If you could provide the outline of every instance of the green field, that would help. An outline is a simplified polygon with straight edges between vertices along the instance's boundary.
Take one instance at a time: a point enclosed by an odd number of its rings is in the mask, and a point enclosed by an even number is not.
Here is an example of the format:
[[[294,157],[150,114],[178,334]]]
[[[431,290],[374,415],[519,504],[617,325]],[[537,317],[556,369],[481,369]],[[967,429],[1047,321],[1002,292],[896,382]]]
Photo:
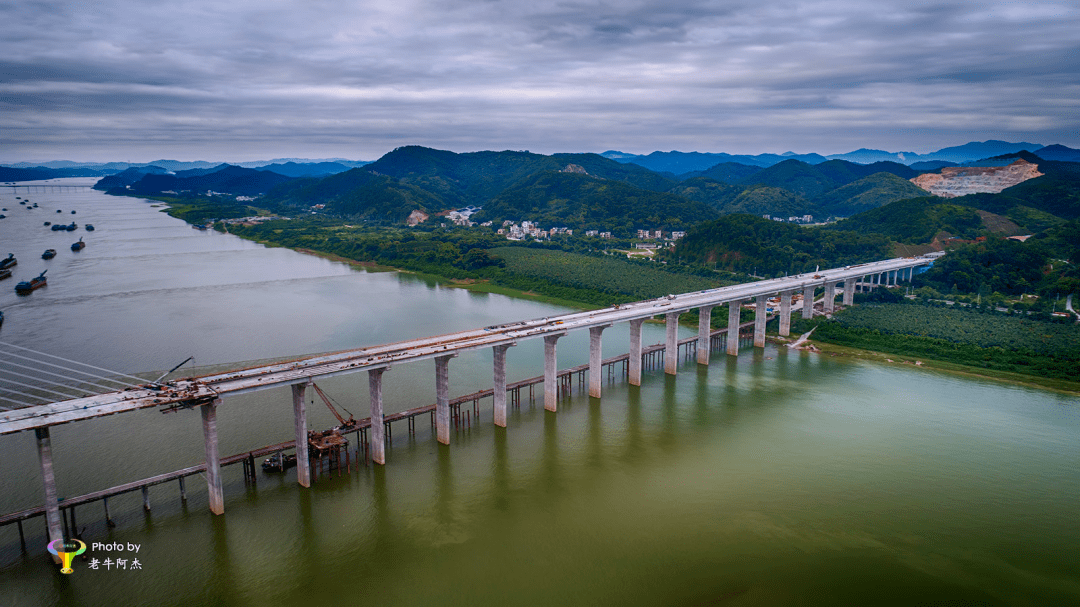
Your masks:
[[[883,304],[879,305],[861,305],[841,312],[829,321],[801,321],[796,330],[808,329],[812,324],[818,325],[813,339],[850,347],[946,361],[976,367],[1075,381],[1080,381],[1080,325],[1073,323],[1055,323],[984,313],[963,309],[937,308],[905,304]]]
[[[649,265],[653,263],[630,261],[621,256],[596,257],[563,251],[517,247],[501,247],[488,250],[489,254],[504,261],[506,270],[514,274],[556,283],[579,289],[592,289],[608,293],[622,295],[632,299],[645,299],[712,288],[728,284],[723,281],[690,274],[673,273]]]

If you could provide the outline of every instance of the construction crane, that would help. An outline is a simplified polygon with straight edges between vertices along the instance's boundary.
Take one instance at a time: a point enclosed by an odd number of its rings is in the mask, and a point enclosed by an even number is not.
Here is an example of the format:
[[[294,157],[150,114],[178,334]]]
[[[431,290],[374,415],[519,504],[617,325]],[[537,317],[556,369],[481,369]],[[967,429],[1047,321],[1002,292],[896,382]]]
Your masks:
[[[340,404],[342,410],[350,416],[346,420],[338,411],[330,399],[317,384],[312,384],[315,391],[324,402],[338,421],[340,425],[332,430],[340,434],[350,432],[354,430],[357,423],[351,413]]]

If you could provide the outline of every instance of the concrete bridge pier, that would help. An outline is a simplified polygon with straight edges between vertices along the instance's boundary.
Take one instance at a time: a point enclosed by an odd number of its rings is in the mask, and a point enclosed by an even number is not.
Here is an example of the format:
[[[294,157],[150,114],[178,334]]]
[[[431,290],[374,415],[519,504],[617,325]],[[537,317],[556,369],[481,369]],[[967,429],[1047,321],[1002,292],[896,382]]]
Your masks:
[[[368,369],[370,404],[371,456],[373,462],[385,466],[385,432],[382,391],[382,374],[388,367],[383,367]]]
[[[458,355],[456,353],[435,357],[436,377],[436,426],[438,442],[446,445],[450,444],[449,386],[448,369],[448,362]]]
[[[224,513],[224,506],[216,423],[216,410],[222,399],[217,398],[213,402],[200,406],[204,433],[206,457],[206,476],[208,487],[210,511],[218,516]],[[298,468],[307,468],[307,460],[298,459]]]
[[[641,386],[642,346],[641,337],[643,324],[645,319],[635,319],[629,321],[630,327],[630,341],[628,366],[629,372],[629,384],[636,386]]]
[[[813,286],[808,286],[803,288],[803,299],[802,318],[809,319],[813,317],[813,309],[814,295],[816,288]]]
[[[294,412],[295,438],[295,450],[297,458],[297,482],[304,487],[310,487],[310,473],[307,428],[305,394],[307,383],[292,384],[292,393]]]
[[[603,379],[601,336],[603,330],[611,326],[611,324],[606,324],[589,327],[590,337],[589,370],[589,397],[601,398],[602,392],[602,377]]]
[[[790,291],[785,291],[780,293],[780,309],[779,336],[790,336],[791,312],[791,305],[794,292]]]
[[[556,343],[558,339],[567,334],[563,331],[562,333],[552,334],[544,336],[544,351],[545,355],[544,372],[544,400],[545,410],[554,412],[557,411],[557,402],[558,398],[557,387],[557,364]]]
[[[710,356],[711,328],[711,313],[714,306],[703,306],[698,309],[699,313],[699,318],[698,337],[696,349],[697,364],[708,365]]]
[[[493,422],[496,426],[505,428],[507,424],[507,404],[506,359],[506,351],[517,343],[507,343],[493,346],[493,373],[494,377],[493,392]]]
[[[828,282],[825,285],[825,296],[823,308],[824,312],[829,313],[834,312],[835,302],[835,290],[838,283]]]
[[[50,432],[48,427],[35,429],[39,459],[42,471],[45,499],[45,510],[49,542],[64,539],[63,530],[57,499],[52,457]]]
[[[763,294],[756,296],[755,305],[754,338],[754,347],[763,348],[765,345],[765,331],[767,316],[767,295]]]
[[[678,324],[679,312],[670,312],[665,315],[666,321],[666,336],[664,356],[665,369],[665,373],[671,375],[677,375],[678,360]]]
[[[738,300],[729,302],[729,313],[727,327],[727,341],[726,354],[733,356],[738,356],[738,350],[740,315],[742,300]]]
[[[844,280],[843,301],[843,305],[848,306],[853,305],[853,300],[855,292],[855,278],[848,278]]]

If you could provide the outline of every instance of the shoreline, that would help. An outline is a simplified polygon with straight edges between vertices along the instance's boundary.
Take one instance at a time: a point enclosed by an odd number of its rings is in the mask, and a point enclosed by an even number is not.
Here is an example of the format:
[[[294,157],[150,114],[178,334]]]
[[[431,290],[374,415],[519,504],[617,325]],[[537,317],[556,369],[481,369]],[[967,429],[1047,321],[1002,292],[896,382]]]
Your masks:
[[[994,381],[1003,384],[1041,389],[1080,397],[1080,381],[1075,382],[1005,371],[990,370],[924,357],[916,358],[885,352],[848,347],[810,339],[806,344],[812,344],[818,349],[818,353],[827,355],[867,361],[877,364],[934,370],[960,376]],[[781,344],[788,343],[774,338],[775,343]]]
[[[446,287],[466,290],[479,293],[489,293],[502,295],[513,298],[561,306],[581,310],[589,310],[598,309],[597,306],[576,301],[557,298],[497,285],[484,281],[454,279],[438,275],[378,264],[374,262],[366,262],[354,260],[330,253],[325,253],[310,249],[301,248],[291,250],[333,261],[344,263],[354,267],[363,267],[366,271],[377,272],[395,272],[433,280]],[[266,246],[279,246],[256,240]]]

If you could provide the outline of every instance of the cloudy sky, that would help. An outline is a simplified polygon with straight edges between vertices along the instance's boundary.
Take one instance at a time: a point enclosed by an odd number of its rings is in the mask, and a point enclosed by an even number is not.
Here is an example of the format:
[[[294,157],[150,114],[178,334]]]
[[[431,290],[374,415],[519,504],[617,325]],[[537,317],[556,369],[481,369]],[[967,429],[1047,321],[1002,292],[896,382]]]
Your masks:
[[[671,149],[737,153],[800,152],[840,153],[862,147],[919,152],[990,138],[1080,146],[1080,2],[1066,1],[725,0],[717,1],[382,0],[378,1],[284,0],[80,1],[0,0],[0,162],[59,159],[144,161],[159,158],[245,161],[281,157],[373,159],[400,145],[417,144],[453,150],[526,149],[536,152],[620,150],[639,153]]]

